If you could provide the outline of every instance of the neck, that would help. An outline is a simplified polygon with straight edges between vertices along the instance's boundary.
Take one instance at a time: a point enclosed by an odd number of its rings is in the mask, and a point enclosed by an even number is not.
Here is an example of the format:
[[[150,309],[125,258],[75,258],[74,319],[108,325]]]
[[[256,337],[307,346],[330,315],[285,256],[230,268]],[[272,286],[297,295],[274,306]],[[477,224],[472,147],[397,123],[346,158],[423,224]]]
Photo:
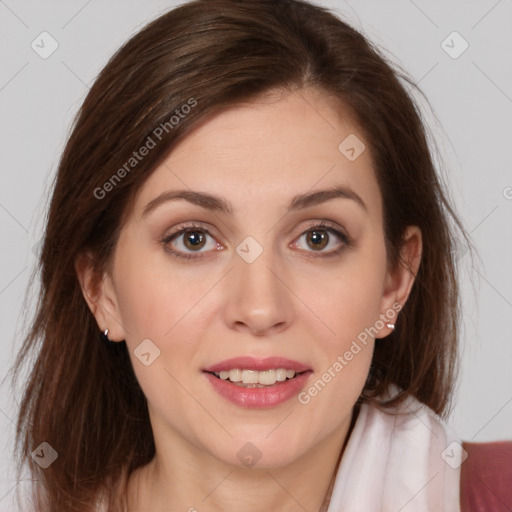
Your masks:
[[[310,511],[326,512],[336,475],[347,442],[356,418],[356,411],[342,428],[335,431],[310,450],[289,464],[278,468],[247,469],[229,465],[212,458],[205,458],[204,452],[196,452],[185,447],[188,454],[173,452],[162,456],[157,449],[154,459],[147,465],[135,471],[129,480],[127,500],[129,512],[145,512],[163,510],[180,510],[194,512],[205,510],[212,512],[237,512],[241,510],[248,512],[264,510],[278,510],[283,512]]]

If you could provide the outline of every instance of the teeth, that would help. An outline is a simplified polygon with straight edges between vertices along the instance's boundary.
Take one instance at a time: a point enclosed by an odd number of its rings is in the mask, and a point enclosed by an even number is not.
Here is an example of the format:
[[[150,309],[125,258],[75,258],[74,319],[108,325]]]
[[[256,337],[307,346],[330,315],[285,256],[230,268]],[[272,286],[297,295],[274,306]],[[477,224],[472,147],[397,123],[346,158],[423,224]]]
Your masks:
[[[259,383],[259,375],[258,377],[259,372],[258,371],[250,370],[242,370],[242,382],[245,384],[255,384]]]
[[[261,384],[267,385],[271,385],[275,384],[276,380],[276,370],[272,369],[271,370],[258,372],[258,383]]]
[[[271,369],[264,371],[233,369],[215,373],[216,376],[223,380],[228,380],[239,385],[250,387],[260,387],[273,385],[277,382],[283,382],[294,377],[296,372],[292,370],[280,368],[278,369]]]
[[[233,382],[240,382],[242,379],[242,371],[239,369],[233,369],[229,371],[229,380],[231,380]]]
[[[286,380],[287,376],[287,370],[281,368],[276,370],[276,380],[281,382]]]

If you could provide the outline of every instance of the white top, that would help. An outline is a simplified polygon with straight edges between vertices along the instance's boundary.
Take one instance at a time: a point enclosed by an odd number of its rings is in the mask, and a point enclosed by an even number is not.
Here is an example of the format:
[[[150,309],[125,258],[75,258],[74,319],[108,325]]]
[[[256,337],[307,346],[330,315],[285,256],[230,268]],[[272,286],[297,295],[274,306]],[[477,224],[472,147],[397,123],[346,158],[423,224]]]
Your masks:
[[[439,417],[430,409],[410,396],[402,405],[392,411],[386,412],[366,404],[362,405],[360,411],[344,453],[335,479],[328,512],[460,512],[459,494],[460,478],[460,467],[464,452],[461,443]]]

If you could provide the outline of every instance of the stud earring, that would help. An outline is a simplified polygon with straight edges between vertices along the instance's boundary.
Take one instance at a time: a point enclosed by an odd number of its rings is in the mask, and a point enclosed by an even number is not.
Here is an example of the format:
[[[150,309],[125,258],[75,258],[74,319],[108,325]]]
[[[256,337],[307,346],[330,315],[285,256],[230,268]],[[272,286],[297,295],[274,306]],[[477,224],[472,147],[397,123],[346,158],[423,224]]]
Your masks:
[[[104,341],[109,342],[113,341],[108,338],[109,329],[107,328],[101,333],[104,340]]]
[[[386,323],[386,326],[390,329],[394,330],[395,326],[395,324],[389,323],[390,322]]]

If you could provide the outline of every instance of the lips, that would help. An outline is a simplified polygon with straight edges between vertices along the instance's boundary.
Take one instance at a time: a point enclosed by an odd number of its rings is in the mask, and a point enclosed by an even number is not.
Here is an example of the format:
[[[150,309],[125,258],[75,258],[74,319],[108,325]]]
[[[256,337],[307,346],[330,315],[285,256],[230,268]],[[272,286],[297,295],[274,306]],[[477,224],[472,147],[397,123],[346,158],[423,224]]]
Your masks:
[[[309,366],[290,359],[277,357],[267,358],[256,358],[248,356],[229,359],[208,367],[202,370],[215,391],[232,403],[247,408],[268,408],[280,405],[299,393],[312,371]]]
[[[222,371],[227,371],[235,369],[259,371],[263,371],[282,368],[300,373],[311,370],[309,366],[293,360],[279,357],[259,358],[248,356],[243,356],[229,359],[215,364],[202,370],[211,373],[219,373]]]

